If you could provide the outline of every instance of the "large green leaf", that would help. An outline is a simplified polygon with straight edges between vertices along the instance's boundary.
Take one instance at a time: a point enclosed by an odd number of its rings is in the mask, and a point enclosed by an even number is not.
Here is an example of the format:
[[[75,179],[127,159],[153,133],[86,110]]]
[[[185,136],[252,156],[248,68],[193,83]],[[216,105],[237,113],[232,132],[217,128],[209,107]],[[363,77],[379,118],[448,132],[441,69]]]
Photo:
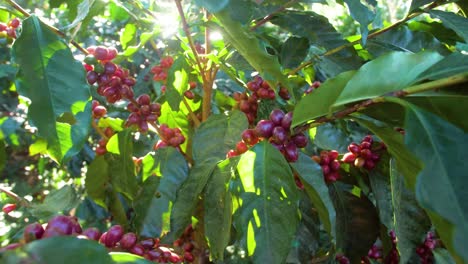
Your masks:
[[[110,264],[114,263],[108,253],[107,249],[102,245],[93,240],[79,239],[73,236],[64,236],[60,237],[55,237],[44,239],[34,241],[23,246],[20,250],[10,251],[0,258],[1,263],[36,263],[59,264],[64,263],[64,259],[68,264],[80,264],[84,263],[95,264]]]
[[[281,66],[278,61],[277,57],[270,55],[255,36],[251,33],[249,29],[245,27],[239,22],[232,19],[230,13],[224,10],[214,14],[221,24],[225,39],[260,73],[260,75],[274,87],[277,82],[281,83],[283,86],[288,88],[292,95],[292,89],[289,84],[288,80],[282,72]]]
[[[451,12],[447,12],[438,10],[433,10],[429,11],[429,13],[432,17],[440,19],[445,27],[447,27],[453,30],[461,37],[466,41],[464,42],[468,42],[468,18],[461,16],[455,14]]]
[[[89,197],[93,199],[93,201],[104,208],[107,208],[106,201],[107,186],[110,177],[108,169],[108,164],[103,156],[97,156],[89,166],[86,174],[85,185],[86,190]]]
[[[155,176],[149,176],[143,184],[143,188],[137,197],[134,202],[135,214],[135,226],[140,236],[147,237],[158,237],[163,233],[169,231],[170,213],[172,205],[176,198],[176,192],[187,178],[189,169],[186,161],[182,154],[174,148],[168,147],[169,148],[158,149],[155,154],[150,156],[153,161],[152,167],[157,168],[158,172]]]
[[[468,253],[463,245],[468,245],[468,239],[465,235],[468,231],[468,205],[465,201],[468,182],[465,177],[468,166],[463,157],[467,156],[468,142],[468,135],[464,131],[439,117],[408,103],[404,103],[407,110],[405,122],[406,135],[405,143],[419,159],[423,161],[425,166],[418,177],[416,188],[416,197],[421,206],[427,210],[442,238],[452,254],[457,253],[468,262]],[[445,219],[445,224],[441,225],[440,217]]]
[[[325,228],[332,238],[336,238],[335,223],[336,214],[334,206],[329,193],[327,185],[325,183],[323,176],[323,172],[319,164],[318,164],[305,154],[300,153],[299,158],[296,162],[291,164],[294,169],[299,175],[305,187],[307,194],[312,202],[314,207],[317,211],[321,221]]]
[[[235,148],[236,144],[241,140],[241,133],[248,128],[248,123],[244,113],[238,111],[233,111],[229,116],[223,114],[213,115],[197,129],[193,138],[193,158],[195,162],[203,162],[210,159],[214,159],[218,161],[224,160],[228,151],[231,149]]]
[[[35,217],[40,218],[49,218],[52,216],[62,212],[66,210],[70,210],[76,207],[79,203],[79,198],[78,198],[74,188],[69,185],[63,187],[50,193],[44,200],[41,204],[35,204],[31,205],[30,211]]]
[[[307,38],[301,37],[293,37],[288,38],[285,43],[281,47],[280,60],[282,65],[286,68],[295,68],[304,60],[307,55],[309,47],[309,42]]]
[[[390,180],[389,167],[389,155],[384,153],[381,158],[376,167],[369,172],[369,181],[372,192],[376,202],[376,206],[378,210],[380,222],[389,230],[394,230],[394,210],[392,202],[392,188]]]
[[[91,110],[89,86],[86,81],[85,72],[81,63],[75,61],[71,52],[66,43],[54,33],[35,16],[23,20],[22,34],[15,42],[12,51],[14,62],[20,65],[16,81],[16,86],[19,93],[31,100],[28,115],[30,122],[38,128],[38,135],[47,141],[46,153],[53,159],[58,162],[68,159],[80,151],[87,138],[91,121]]]
[[[154,263],[140,256],[124,252],[110,252],[109,254],[114,262],[114,263],[125,264],[151,264]]]
[[[238,197],[242,202],[235,215],[236,228],[246,243],[247,253],[254,263],[284,263],[289,251],[299,222],[298,207],[298,191],[294,181],[291,169],[282,154],[268,142],[265,141],[254,146],[251,150],[241,156],[237,169],[243,190]]]
[[[314,90],[313,92],[307,95],[299,101],[295,108],[293,118],[292,127],[295,127],[308,121],[316,118],[322,116],[329,114],[331,109],[330,109],[333,104],[339,96],[347,84],[350,79],[355,75],[355,71],[351,71],[347,72],[344,72],[333,78],[329,79],[322,84],[319,89]]]
[[[227,0],[195,0],[195,2],[196,4],[205,8],[211,13],[215,13],[220,11],[226,7],[229,3],[231,1]]]
[[[422,6],[423,6],[432,2],[434,2],[434,0],[412,0],[411,3],[411,5],[409,11],[410,12],[414,11]]]
[[[166,94],[167,100],[173,111],[179,111],[179,106],[183,98],[183,92],[187,89],[188,85],[188,76],[190,72],[189,67],[184,57],[180,57],[174,61],[174,63],[169,70],[168,74],[167,83],[167,90]]]
[[[106,146],[106,147],[110,154],[105,156],[108,163],[109,173],[111,176],[112,187],[117,191],[125,195],[127,198],[132,199],[135,195],[138,187],[135,172],[135,166],[133,160],[133,137],[131,131],[127,129],[112,136]]]
[[[468,74],[468,55],[456,52],[455,52],[436,63],[432,66],[420,74],[417,78],[419,80],[429,79],[430,80],[435,80],[466,72]]]
[[[400,263],[407,263],[415,253],[416,248],[421,244],[425,235],[431,227],[431,223],[428,217],[422,208],[418,204],[414,193],[405,187],[403,178],[397,170],[395,164],[394,160],[390,160],[390,167],[391,189],[392,202],[394,211],[394,229],[398,239],[397,248],[400,254]]]
[[[375,10],[370,10],[366,5],[362,4],[360,0],[343,0],[347,5],[352,17],[360,24],[361,41],[365,46],[367,40],[368,32],[368,26],[374,21],[376,14]],[[365,1],[375,9],[377,2],[375,1]]]
[[[330,188],[331,194],[336,210],[336,242],[337,248],[341,250],[353,263],[358,263],[362,256],[366,254],[377,238],[380,231],[378,214],[372,202],[364,195],[357,196],[343,189],[341,185],[333,184]]]
[[[204,225],[205,235],[207,239],[210,250],[210,255],[212,259],[219,260],[223,260],[225,248],[227,247],[230,240],[233,206],[231,193],[229,191],[229,183],[237,165],[238,159],[227,159],[216,166],[210,179],[205,188],[204,195],[204,206],[205,210],[204,217]]]
[[[73,28],[83,21],[87,16],[90,10],[90,7],[94,4],[94,0],[83,0],[77,7],[77,14],[75,18],[72,23],[61,29],[65,30]]]
[[[360,68],[346,86],[335,102],[334,106],[341,106],[350,103],[371,98],[402,89],[414,83],[417,76],[444,57],[435,52],[426,51],[415,54],[411,54],[402,52],[393,52],[380,57],[366,64]],[[398,76],[398,78],[394,78],[391,76]]]

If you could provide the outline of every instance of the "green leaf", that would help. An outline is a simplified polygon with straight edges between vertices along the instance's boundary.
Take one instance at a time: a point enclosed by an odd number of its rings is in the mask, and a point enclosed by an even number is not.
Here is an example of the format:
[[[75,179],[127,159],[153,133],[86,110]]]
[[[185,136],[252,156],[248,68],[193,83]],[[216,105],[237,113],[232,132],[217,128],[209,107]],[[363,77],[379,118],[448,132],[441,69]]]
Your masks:
[[[370,200],[365,195],[356,196],[347,191],[344,190],[335,183],[330,186],[331,195],[336,209],[336,244],[338,249],[341,249],[345,256],[347,256],[351,261],[351,263],[358,263],[363,255],[366,255],[370,247],[373,245],[377,238],[379,233],[379,219],[376,209]]]
[[[400,254],[400,263],[407,263],[414,254],[417,247],[422,243],[426,233],[428,232],[432,224],[424,211],[418,204],[416,200],[415,194],[404,186],[403,178],[397,170],[394,161],[391,159],[390,164],[391,192],[393,208],[394,208],[394,227],[396,235],[398,239],[397,248]]]
[[[108,253],[106,248],[95,241],[84,239],[79,239],[73,236],[65,236],[61,237],[54,237],[45,239],[37,240],[27,244],[17,251],[10,251],[8,256],[16,255],[15,262],[6,262],[9,263],[38,263],[59,264],[64,262],[65,259],[68,264],[80,264],[84,263],[95,264],[110,264],[114,263]]]
[[[436,63],[420,74],[417,78],[419,80],[435,80],[440,79],[452,76],[461,73],[468,72],[468,55],[463,54],[458,52],[455,52]]]
[[[73,22],[70,24],[62,28],[62,30],[67,30],[75,27],[76,26],[86,18],[89,12],[90,8],[90,7],[94,2],[94,0],[83,0],[77,7],[77,14]]]
[[[91,108],[89,87],[86,81],[85,72],[81,63],[75,61],[71,52],[66,43],[55,34],[36,17],[32,16],[23,21],[22,32],[21,36],[16,40],[12,50],[13,60],[20,66],[16,81],[16,86],[20,94],[30,99],[31,103],[28,113],[28,117],[32,124],[38,128],[38,135],[47,141],[47,154],[57,162],[62,162],[72,157],[80,151],[87,139],[91,121]]]
[[[188,84],[188,76],[190,72],[189,67],[184,57],[179,57],[181,58],[176,59],[170,69],[168,74],[167,85],[167,90],[166,92],[167,100],[173,111],[179,111],[179,106],[183,98],[183,93],[187,90]]]
[[[176,192],[187,178],[189,169],[186,161],[182,154],[177,149],[170,147],[158,149],[154,155],[148,156],[154,161],[152,168],[158,168],[159,172],[158,176],[151,176],[147,178],[143,184],[143,188],[134,201],[135,215],[135,226],[140,236],[147,237],[158,237],[169,230],[170,213],[172,204],[176,199]]]
[[[86,175],[85,186],[88,196],[92,198],[94,202],[103,207],[103,208],[107,208],[106,201],[107,186],[110,179],[108,168],[108,164],[103,156],[97,156],[89,166]]]
[[[431,17],[440,19],[445,27],[447,27],[453,30],[468,43],[468,18],[461,16],[455,14],[451,12],[446,12],[438,10],[432,10],[428,12],[431,16]]]
[[[228,151],[234,148],[237,143],[241,140],[240,136],[243,131],[248,128],[248,123],[244,113],[237,111],[233,111],[230,116],[229,116],[223,114],[210,116],[209,119],[202,123],[200,127],[196,131],[193,138],[193,158],[196,163],[204,162],[206,160],[214,159],[218,161],[224,160]]]
[[[133,137],[130,130],[127,129],[112,136],[106,147],[110,154],[106,155],[106,159],[109,166],[109,173],[111,176],[111,180],[112,186],[116,191],[121,193],[131,200],[132,200],[138,188],[135,173],[135,168],[133,160]]]
[[[16,74],[18,70],[17,68],[12,65],[8,64],[1,64],[0,67],[0,78],[9,77],[7,78],[12,79]]]
[[[430,3],[434,2],[434,0],[412,0],[411,5],[409,11],[410,13],[414,11],[422,6],[423,6]]]
[[[5,143],[3,139],[0,139],[0,172],[4,170],[7,161],[7,157],[5,147]]]
[[[448,49],[442,43],[429,33],[421,31],[412,31],[407,26],[403,26],[388,31],[383,34],[369,40],[365,49],[375,57],[378,57],[390,51],[410,51],[416,53],[428,49],[437,51],[442,54],[448,53]]]
[[[132,43],[135,40],[136,36],[137,29],[136,25],[132,23],[127,23],[129,24],[126,24],[123,32],[120,36],[120,42],[124,50],[127,49],[128,45]]]
[[[269,54],[256,37],[252,34],[248,28],[243,27],[241,23],[232,19],[229,13],[225,9],[224,11],[218,12],[214,14],[221,24],[224,38],[248,61],[250,65],[255,68],[266,81],[270,83],[270,86],[275,87],[277,82],[281,83],[285,87],[293,94],[287,78],[283,75],[282,70],[277,58]]]
[[[308,51],[309,46],[309,42],[307,38],[299,37],[289,37],[286,41],[281,47],[280,60],[282,65],[286,68],[295,68],[306,58]]]
[[[442,56],[435,52],[426,51],[415,54],[410,54],[402,52],[393,52],[380,57],[366,64],[360,68],[348,83],[343,91],[337,99],[334,106],[338,106],[379,96],[384,94],[402,89],[414,83],[416,79],[416,77],[434,64],[442,59]],[[392,78],[389,76],[398,76],[398,78]]]
[[[417,199],[421,206],[427,210],[431,219],[449,250],[452,254],[457,253],[468,262],[468,252],[460,245],[468,245],[468,238],[464,235],[468,230],[468,205],[465,200],[468,181],[466,181],[465,173],[468,169],[468,165],[461,157],[467,156],[468,142],[468,135],[459,128],[435,115],[405,102],[406,110],[405,128],[406,130],[405,143],[419,159],[426,165],[419,175],[415,191]],[[447,221],[445,225],[440,224],[439,216]]]
[[[224,252],[230,241],[233,205],[231,193],[229,191],[229,183],[237,165],[238,160],[232,159],[227,159],[216,166],[205,188],[204,195],[204,206],[205,210],[204,215],[204,225],[205,235],[207,239],[210,250],[210,257],[215,260],[223,260],[224,256]]]
[[[369,180],[373,195],[374,195],[379,215],[380,222],[389,230],[394,230],[394,210],[392,202],[392,188],[390,180],[389,167],[389,155],[384,153],[381,158],[377,165],[373,170],[369,171]]]
[[[114,263],[125,264],[151,264],[154,263],[140,256],[128,253],[122,252],[110,252],[109,255],[111,256]]]
[[[170,218],[170,227],[171,231],[165,239],[171,242],[180,237],[185,228],[190,224],[192,215],[199,201],[199,196],[202,192],[215,168],[219,160],[206,160],[201,163],[196,163],[191,169],[187,179],[177,192],[176,199],[173,205]]]
[[[308,156],[301,152],[297,161],[291,164],[294,169],[299,175],[305,187],[307,194],[312,202],[314,207],[317,211],[321,221],[325,228],[332,238],[336,238],[335,221],[336,212],[327,187],[323,178],[323,173],[321,167]]]
[[[242,155],[237,168],[241,184],[243,189],[237,198],[242,201],[234,216],[235,226],[242,238],[247,244],[247,254],[252,257],[253,263],[284,263],[290,249],[299,222],[298,207],[298,191],[294,181],[291,169],[282,154],[268,142],[265,141],[256,145],[249,151]],[[233,194],[239,192],[235,189]]]
[[[435,261],[436,264],[455,264],[455,262],[454,260],[447,250],[443,248],[437,248],[432,251]]]
[[[121,6],[120,7],[120,3],[118,4],[115,2],[110,2],[109,5],[110,18],[115,21],[124,21],[130,18],[128,11]]]
[[[294,110],[292,126],[293,127],[303,124],[318,117],[326,115],[330,113],[331,107],[346,86],[349,80],[353,77],[356,72],[354,71],[351,71],[342,73],[335,77],[328,80],[321,84],[320,88],[307,95],[299,101]]]
[[[195,3],[200,6],[206,8],[210,13],[214,13],[218,12],[222,10],[228,5],[230,1],[228,0],[195,0]]]
[[[35,204],[31,205],[30,211],[35,217],[40,218],[49,218],[52,216],[67,210],[70,210],[78,205],[80,199],[78,198],[74,188],[69,185],[63,187],[50,193],[44,200],[41,204]]]
[[[360,0],[343,0],[347,5],[353,19],[357,21],[360,25],[361,40],[363,45],[366,45],[366,42],[368,34],[368,27],[374,20],[376,15],[375,11],[370,10],[366,5],[362,4]],[[367,2],[371,2],[367,4],[370,5],[375,9],[377,3],[374,1],[364,1]]]

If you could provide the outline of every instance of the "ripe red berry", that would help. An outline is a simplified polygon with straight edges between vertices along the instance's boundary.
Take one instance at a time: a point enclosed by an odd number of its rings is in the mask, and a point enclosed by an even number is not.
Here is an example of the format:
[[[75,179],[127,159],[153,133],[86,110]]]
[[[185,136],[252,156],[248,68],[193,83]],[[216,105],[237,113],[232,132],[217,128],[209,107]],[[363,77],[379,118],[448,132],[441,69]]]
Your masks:
[[[276,125],[280,125],[283,118],[284,118],[285,114],[282,110],[278,109],[274,109],[270,114],[269,117],[272,122]]]
[[[20,20],[17,18],[12,19],[14,20],[9,21],[8,25],[13,28],[16,29],[20,24]]]
[[[125,249],[129,249],[133,248],[137,241],[137,237],[135,233],[130,232],[123,235],[119,243],[120,243],[120,246]]]
[[[291,126],[292,122],[292,118],[293,114],[292,112],[287,112],[289,113],[286,113],[281,122],[281,125],[284,129],[289,130]]]
[[[197,83],[193,81],[190,81],[189,84],[189,89],[195,89],[197,87]]]
[[[7,31],[5,30],[9,27],[4,23],[0,22],[0,32],[5,31]]]
[[[242,154],[246,152],[248,149],[248,147],[245,142],[241,141],[239,141],[236,145],[236,151],[238,154]]]
[[[184,255],[184,260],[188,262],[193,262],[194,260],[194,256],[189,252],[185,252]]]
[[[114,47],[110,47],[106,50],[108,50],[108,52],[106,60],[110,60],[109,61],[114,59],[117,56],[118,52],[116,48]]]
[[[235,150],[230,149],[232,150],[229,150],[227,154],[226,153],[226,158],[231,158],[239,155],[238,154]]]
[[[244,130],[241,136],[243,141],[250,146],[252,146],[258,143],[258,137],[255,130],[251,129],[246,129],[248,130]]]
[[[110,75],[114,74],[117,69],[117,67],[114,63],[110,62],[106,62],[104,66],[104,73]]]
[[[130,253],[141,256],[143,256],[145,252],[145,248],[141,245],[139,244],[134,245],[130,250]]]
[[[358,154],[360,152],[361,148],[360,146],[353,142],[354,143],[352,143],[348,146],[348,150],[353,153],[356,154]]]
[[[289,142],[285,147],[285,158],[290,162],[294,162],[298,160],[299,154],[298,150],[296,146],[293,142]]]
[[[40,224],[36,222],[26,226],[23,232],[23,236],[26,243],[39,239],[41,239],[45,231],[41,224]]]
[[[269,120],[260,120],[257,124],[256,129],[255,127],[256,133],[256,134],[262,137],[267,138],[271,137],[273,133],[274,125],[273,121]]]
[[[280,126],[276,126],[275,128],[274,126],[273,132],[271,138],[272,142],[274,142],[278,144],[284,144],[287,139],[288,135],[287,131],[282,127]]]
[[[96,106],[92,111],[93,111],[93,117],[96,118],[100,118],[106,115],[107,114],[107,110],[104,106],[100,105]]]
[[[282,87],[280,88],[278,93],[281,98],[285,100],[289,100],[291,97],[288,90],[286,88]]]
[[[83,231],[82,234],[83,235],[87,237],[92,240],[99,241],[100,237],[101,237],[101,233],[97,228],[91,227],[92,228],[88,228]]]
[[[94,49],[94,55],[97,60],[107,60],[108,56],[108,49],[104,47],[100,46],[99,46]]]
[[[108,231],[107,232],[106,238],[104,242],[105,242],[106,247],[114,247],[121,239],[124,233],[123,227],[119,225],[115,225],[111,227],[110,227]]]
[[[371,143],[367,141],[363,141],[360,145],[361,149],[370,149],[371,147]]]
[[[149,95],[147,94],[143,94],[139,96],[136,101],[139,103],[137,104],[144,105],[149,105],[151,101],[151,99]]]
[[[353,163],[355,161],[356,157],[357,156],[353,153],[350,152],[345,154],[344,155],[342,159],[343,162],[348,163]]]
[[[44,237],[51,237],[56,236],[71,235],[73,230],[73,223],[70,217],[62,215],[58,215],[49,220],[43,236]]]
[[[293,142],[295,143],[298,148],[303,148],[307,146],[308,142],[308,138],[302,133],[298,134],[297,134],[292,137]]]
[[[195,95],[193,92],[194,91],[188,90],[184,92],[184,96],[188,99],[194,99]]]
[[[8,214],[16,209],[17,205],[16,207],[16,204],[14,204],[8,203],[10,204],[5,204],[2,209],[2,211],[6,214]]]

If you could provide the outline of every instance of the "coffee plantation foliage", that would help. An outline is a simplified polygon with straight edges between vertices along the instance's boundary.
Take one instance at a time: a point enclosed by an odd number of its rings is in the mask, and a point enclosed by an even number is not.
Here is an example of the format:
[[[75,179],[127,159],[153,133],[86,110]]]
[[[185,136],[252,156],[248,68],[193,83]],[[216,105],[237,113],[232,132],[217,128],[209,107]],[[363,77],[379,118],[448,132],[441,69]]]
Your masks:
[[[1,212],[0,263],[323,263],[468,263],[468,134],[468,1],[423,0],[401,1],[397,12],[384,2],[349,0],[334,1],[308,0],[197,0],[193,1],[107,0],[72,0],[19,1],[7,0],[0,2],[0,73],[1,101],[0,126]],[[345,10],[345,14],[317,13],[337,6]],[[387,12],[401,15],[401,20],[385,20]]]

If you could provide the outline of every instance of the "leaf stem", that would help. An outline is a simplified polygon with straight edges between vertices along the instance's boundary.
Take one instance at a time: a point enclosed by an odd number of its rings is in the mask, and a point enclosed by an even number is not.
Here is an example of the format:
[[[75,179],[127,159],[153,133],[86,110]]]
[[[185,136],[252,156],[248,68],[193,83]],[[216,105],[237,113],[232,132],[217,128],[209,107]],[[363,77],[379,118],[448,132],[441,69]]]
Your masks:
[[[468,82],[468,73],[463,73],[437,80],[415,85],[407,87],[407,88],[390,93],[386,95],[380,96],[362,101],[352,106],[334,113],[330,116],[322,116],[317,118],[314,122],[295,128],[296,133],[305,131],[311,128],[346,117],[353,113],[360,111],[372,105],[388,101],[389,98],[399,98],[418,93],[420,93],[432,90],[450,87],[454,85],[463,83]]]
[[[93,128],[103,139],[108,140],[108,138],[102,130],[97,124],[94,118],[92,118],[92,120],[91,124]]]
[[[184,95],[182,100],[184,104],[187,108],[188,109],[190,118],[193,120],[195,127],[196,128],[200,126],[200,121],[194,113],[187,101],[187,100]]]
[[[12,7],[24,15],[24,16],[29,17],[32,15],[24,9],[13,0],[6,0]],[[66,39],[66,34],[60,31],[60,30],[53,26],[44,23],[50,30],[61,37]],[[87,55],[90,53],[75,41],[74,40],[70,40],[70,43],[83,53]]]
[[[13,199],[22,206],[27,207],[29,206],[29,202],[15,193],[3,187],[0,187],[0,192],[6,193],[5,194]]]

